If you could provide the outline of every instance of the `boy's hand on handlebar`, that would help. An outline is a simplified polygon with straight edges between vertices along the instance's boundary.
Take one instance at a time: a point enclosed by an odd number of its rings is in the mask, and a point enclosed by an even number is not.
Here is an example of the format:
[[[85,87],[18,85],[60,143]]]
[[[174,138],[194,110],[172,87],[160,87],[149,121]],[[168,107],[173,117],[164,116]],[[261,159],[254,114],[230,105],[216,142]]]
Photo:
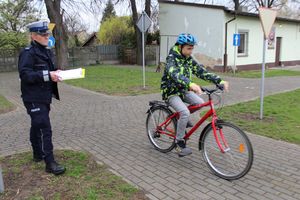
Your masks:
[[[229,91],[229,82],[225,81],[222,81],[221,85],[223,86],[223,90],[227,92]]]
[[[197,94],[199,94],[199,95],[203,93],[203,92],[200,87],[200,86],[194,83],[191,83],[189,89]]]

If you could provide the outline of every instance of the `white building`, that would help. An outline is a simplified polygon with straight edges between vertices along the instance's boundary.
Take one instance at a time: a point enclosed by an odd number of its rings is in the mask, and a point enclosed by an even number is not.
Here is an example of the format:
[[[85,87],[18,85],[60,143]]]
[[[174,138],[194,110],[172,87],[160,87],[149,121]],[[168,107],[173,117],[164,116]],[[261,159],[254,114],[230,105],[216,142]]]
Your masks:
[[[239,70],[256,69],[261,68],[263,49],[263,33],[258,14],[243,12],[237,12],[234,20],[235,15],[234,11],[222,6],[216,6],[190,3],[163,1],[159,0],[159,24],[161,37],[160,56],[160,61],[164,62],[169,50],[176,40],[176,36],[181,33],[190,33],[194,35],[198,38],[198,46],[196,46],[194,51],[199,61],[205,63],[216,63],[215,60],[219,62],[214,66],[216,70],[222,70],[225,63],[224,56],[226,47],[225,42],[227,45],[227,65],[232,66],[236,65]],[[287,66],[300,64],[300,20],[296,20],[281,18],[276,18],[271,32],[266,54],[266,62],[268,67],[279,66]],[[233,45],[233,33],[240,33],[240,47],[236,48]],[[227,22],[227,43],[225,40],[226,24]]]

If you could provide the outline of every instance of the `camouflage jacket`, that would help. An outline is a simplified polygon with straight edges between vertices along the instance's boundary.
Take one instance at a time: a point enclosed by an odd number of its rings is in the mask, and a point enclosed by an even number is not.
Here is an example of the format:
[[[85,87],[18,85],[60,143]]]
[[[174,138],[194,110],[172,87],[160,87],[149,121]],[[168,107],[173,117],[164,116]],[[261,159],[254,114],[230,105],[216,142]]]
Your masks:
[[[215,84],[220,84],[223,82],[221,78],[213,73],[209,73],[204,67],[203,65],[199,65],[196,61],[192,59],[192,57],[187,58],[183,56],[180,52],[179,47],[175,45],[172,47],[166,60],[166,66],[161,81],[161,88],[162,96],[163,100],[167,100],[171,96],[177,95],[183,98],[185,92],[189,90],[190,85],[192,82],[192,73],[197,77],[207,81],[209,81]]]

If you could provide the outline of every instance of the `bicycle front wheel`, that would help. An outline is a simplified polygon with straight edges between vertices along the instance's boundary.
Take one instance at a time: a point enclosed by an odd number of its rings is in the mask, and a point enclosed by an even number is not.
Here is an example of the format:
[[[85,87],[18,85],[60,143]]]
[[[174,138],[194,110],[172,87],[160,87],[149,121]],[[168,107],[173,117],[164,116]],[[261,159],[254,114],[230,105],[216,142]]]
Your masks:
[[[253,149],[249,139],[245,133],[240,129],[236,126],[230,123],[226,122],[218,122],[216,127],[217,131],[216,132],[221,144],[225,150],[224,152],[221,151],[217,144],[213,131],[212,125],[203,133],[202,146],[202,153],[205,160],[211,170],[218,176],[224,179],[229,180],[233,180],[238,179],[246,175],[251,168],[253,161]],[[223,133],[224,138],[227,144],[227,148],[225,145],[221,137],[220,138],[220,133]]]
[[[172,113],[170,110],[162,107],[157,107],[149,110],[149,111],[146,122],[147,135],[151,143],[158,151],[166,153],[167,152],[171,151],[175,146],[176,122],[175,118],[170,119],[165,125],[161,126],[160,125],[164,123]]]

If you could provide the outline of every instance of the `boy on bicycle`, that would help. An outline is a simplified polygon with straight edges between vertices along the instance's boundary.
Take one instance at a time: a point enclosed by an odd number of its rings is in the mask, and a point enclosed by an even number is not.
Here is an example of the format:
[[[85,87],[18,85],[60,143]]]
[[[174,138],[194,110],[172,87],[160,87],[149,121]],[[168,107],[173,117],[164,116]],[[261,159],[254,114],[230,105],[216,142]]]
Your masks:
[[[224,81],[218,76],[214,74],[207,71],[202,64],[199,64],[191,57],[194,46],[197,43],[195,38],[193,35],[184,33],[179,35],[175,44],[170,50],[169,54],[166,60],[166,65],[163,76],[161,82],[162,98],[169,103],[170,106],[175,109],[175,111],[180,113],[179,119],[177,123],[176,140],[176,149],[180,157],[188,155],[192,153],[192,150],[186,146],[186,141],[183,139],[185,135],[185,130],[187,126],[189,120],[190,112],[185,104],[186,103],[193,105],[204,103],[203,99],[199,96],[202,92],[200,86],[192,82],[192,74],[196,75],[197,77],[215,84],[223,84],[225,90],[228,90],[229,85],[228,82]]]

